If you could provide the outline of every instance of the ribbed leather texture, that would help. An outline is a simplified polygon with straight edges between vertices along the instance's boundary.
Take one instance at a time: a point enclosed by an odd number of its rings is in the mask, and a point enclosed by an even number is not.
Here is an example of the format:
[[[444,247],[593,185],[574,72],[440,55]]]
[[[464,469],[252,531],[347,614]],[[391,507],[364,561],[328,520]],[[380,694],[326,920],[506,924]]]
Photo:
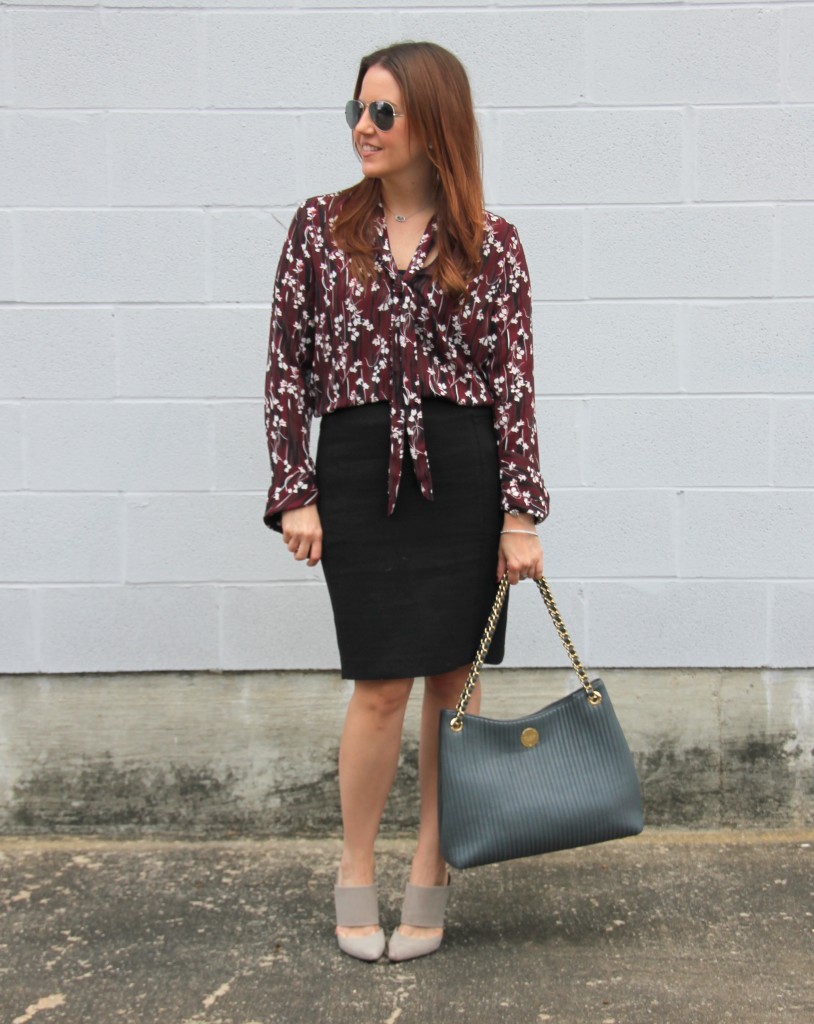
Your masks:
[[[629,748],[603,682],[596,678],[591,685],[604,697],[599,705],[590,705],[582,688],[531,715],[511,720],[496,720],[466,713],[460,733],[452,732],[448,726],[455,713],[451,710],[441,711],[439,755],[439,821],[443,857],[454,867],[464,868],[571,848],[638,834],[644,828],[640,787]],[[521,745],[520,734],[530,726],[539,732],[539,742],[529,749]]]

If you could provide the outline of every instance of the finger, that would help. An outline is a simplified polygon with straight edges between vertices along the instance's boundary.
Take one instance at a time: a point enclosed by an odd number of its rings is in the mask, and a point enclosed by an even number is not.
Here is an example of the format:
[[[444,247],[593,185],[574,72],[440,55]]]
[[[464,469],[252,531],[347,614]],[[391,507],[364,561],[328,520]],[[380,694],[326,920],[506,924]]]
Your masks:
[[[305,560],[308,556],[311,545],[310,541],[306,538],[302,538],[294,556],[296,560]]]
[[[506,571],[507,566],[505,558],[501,551],[498,555],[497,570],[497,579],[499,583]]]
[[[314,566],[320,561],[322,554],[322,542],[321,537],[318,537],[311,543],[310,556],[308,563],[309,566]]]

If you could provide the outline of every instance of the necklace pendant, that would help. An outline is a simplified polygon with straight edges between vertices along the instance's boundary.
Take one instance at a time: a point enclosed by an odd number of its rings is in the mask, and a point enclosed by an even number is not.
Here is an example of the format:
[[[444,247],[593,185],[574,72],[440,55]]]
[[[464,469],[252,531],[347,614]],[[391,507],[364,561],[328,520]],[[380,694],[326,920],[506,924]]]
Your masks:
[[[406,222],[407,218],[406,216],[397,214],[394,214],[395,220],[400,223],[402,223]]]

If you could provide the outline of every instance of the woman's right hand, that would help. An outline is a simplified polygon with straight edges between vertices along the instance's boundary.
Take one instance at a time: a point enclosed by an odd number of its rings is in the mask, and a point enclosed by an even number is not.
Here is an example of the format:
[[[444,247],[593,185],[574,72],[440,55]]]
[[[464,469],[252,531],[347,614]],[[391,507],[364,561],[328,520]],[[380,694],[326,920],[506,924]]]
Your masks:
[[[307,565],[314,566],[319,562],[322,554],[322,528],[316,505],[312,504],[283,512],[281,519],[283,538],[288,550],[292,552],[297,560],[308,559]]]

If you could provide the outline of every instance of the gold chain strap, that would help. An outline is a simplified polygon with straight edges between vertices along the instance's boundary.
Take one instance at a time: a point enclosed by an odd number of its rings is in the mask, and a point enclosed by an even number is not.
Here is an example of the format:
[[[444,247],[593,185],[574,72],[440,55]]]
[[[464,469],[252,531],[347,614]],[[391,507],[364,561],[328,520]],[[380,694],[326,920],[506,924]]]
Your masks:
[[[486,626],[465,684],[456,707],[456,714],[450,722],[450,729],[454,732],[459,732],[463,727],[463,719],[477,683],[482,666],[492,641],[502,607],[509,587],[508,573],[504,573],[500,581],[494,603],[488,618]],[[541,577],[536,583],[567,654],[584,690],[590,704],[597,705],[602,701],[602,695],[593,688],[571,640],[566,627],[552,596],[545,577]]]

